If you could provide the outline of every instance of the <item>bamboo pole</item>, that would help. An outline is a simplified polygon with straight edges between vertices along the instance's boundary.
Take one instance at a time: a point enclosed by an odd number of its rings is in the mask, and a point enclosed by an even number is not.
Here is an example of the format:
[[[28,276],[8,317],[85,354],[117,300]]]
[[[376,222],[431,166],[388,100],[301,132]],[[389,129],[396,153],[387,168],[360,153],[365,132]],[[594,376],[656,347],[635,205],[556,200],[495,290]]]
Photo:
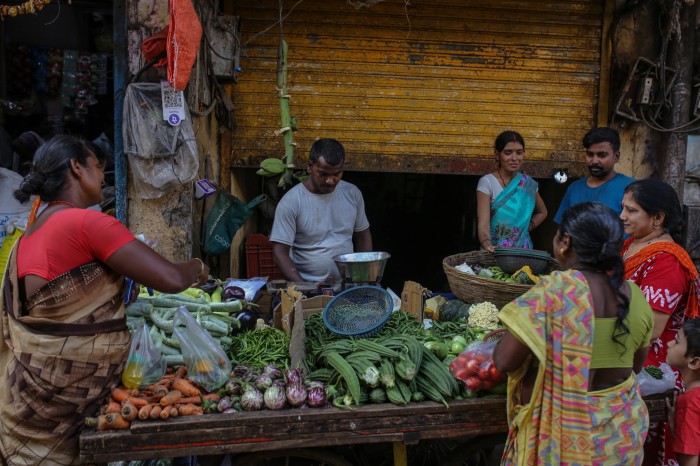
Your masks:
[[[294,163],[294,148],[295,144],[293,140],[293,126],[289,108],[289,95],[287,91],[287,56],[288,48],[285,39],[280,39],[278,54],[277,85],[279,96],[281,127],[276,133],[283,134],[285,151],[284,160],[287,167],[283,175],[280,179],[279,187],[292,185],[292,179]]]

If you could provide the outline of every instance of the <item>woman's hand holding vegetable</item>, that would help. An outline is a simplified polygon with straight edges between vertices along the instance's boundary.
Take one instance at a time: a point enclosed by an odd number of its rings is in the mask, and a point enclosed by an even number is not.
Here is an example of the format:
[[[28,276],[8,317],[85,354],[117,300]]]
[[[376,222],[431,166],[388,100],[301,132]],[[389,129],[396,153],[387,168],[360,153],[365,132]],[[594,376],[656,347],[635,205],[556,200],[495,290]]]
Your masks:
[[[138,283],[162,292],[171,293],[177,293],[193,286],[200,286],[206,283],[209,273],[209,267],[197,258],[178,263],[173,263],[162,257],[141,241],[135,239],[117,250],[107,259],[106,264],[112,269],[121,274],[129,277]]]

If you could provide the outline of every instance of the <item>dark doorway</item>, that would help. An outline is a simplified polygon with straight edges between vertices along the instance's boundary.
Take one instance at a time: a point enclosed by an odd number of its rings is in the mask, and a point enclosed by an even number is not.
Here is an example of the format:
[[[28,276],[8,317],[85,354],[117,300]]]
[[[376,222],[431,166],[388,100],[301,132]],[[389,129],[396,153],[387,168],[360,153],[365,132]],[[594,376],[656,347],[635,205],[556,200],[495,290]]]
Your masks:
[[[392,256],[388,261],[382,284],[398,293],[402,290],[404,281],[409,280],[416,281],[434,292],[450,292],[442,266],[442,260],[450,255],[479,249],[476,239],[476,186],[479,176],[388,173],[352,172],[345,171],[344,180],[357,185],[364,195],[367,215],[371,225],[374,249],[389,252]],[[556,230],[552,220],[566,188],[550,179],[538,180],[541,194],[549,212],[547,220],[532,234],[536,248],[551,251],[551,240]]]

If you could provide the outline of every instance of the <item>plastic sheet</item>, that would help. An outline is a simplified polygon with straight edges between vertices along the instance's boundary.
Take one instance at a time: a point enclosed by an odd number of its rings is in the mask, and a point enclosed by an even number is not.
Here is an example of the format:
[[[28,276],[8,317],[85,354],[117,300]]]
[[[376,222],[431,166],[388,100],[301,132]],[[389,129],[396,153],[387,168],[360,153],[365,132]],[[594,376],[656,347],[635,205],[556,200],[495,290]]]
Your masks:
[[[150,199],[159,198],[176,187],[193,180],[196,176],[199,166],[199,160],[194,132],[186,105],[184,106],[185,116],[177,126],[171,126],[163,117],[161,87],[159,83],[132,83],[127,88],[124,103],[124,115],[123,134],[125,149],[136,189],[140,197]]]

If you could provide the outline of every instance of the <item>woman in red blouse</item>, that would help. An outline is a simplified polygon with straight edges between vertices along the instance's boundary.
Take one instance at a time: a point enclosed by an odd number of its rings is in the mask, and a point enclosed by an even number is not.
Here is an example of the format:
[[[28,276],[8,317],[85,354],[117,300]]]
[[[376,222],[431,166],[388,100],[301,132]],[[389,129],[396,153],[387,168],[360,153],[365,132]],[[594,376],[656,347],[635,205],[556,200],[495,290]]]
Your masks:
[[[686,251],[679,245],[682,222],[681,206],[676,193],[671,186],[659,180],[645,179],[630,184],[624,193],[621,217],[626,232],[631,237],[624,243],[622,251],[625,267],[625,277],[640,286],[654,313],[654,327],[651,346],[645,364],[657,367],[666,361],[667,343],[673,340],[686,319],[698,316],[698,295],[700,288],[697,270]],[[674,464],[670,450],[664,453],[664,444],[665,430],[664,426],[651,424],[643,461],[645,465]],[[682,381],[679,375],[676,386],[682,390]]]
[[[162,292],[177,292],[206,282],[209,270],[199,258],[172,264],[139,240],[115,218],[87,208],[101,202],[104,162],[85,142],[70,136],[56,136],[38,149],[31,170],[14,196],[23,203],[36,194],[33,215],[43,201],[45,208],[32,222],[12,250],[0,289],[0,431],[0,462],[4,465],[76,464],[78,460],[78,435],[84,418],[95,414],[108,394],[119,382],[130,345],[131,336],[126,324],[124,305],[126,290],[124,276]]]

